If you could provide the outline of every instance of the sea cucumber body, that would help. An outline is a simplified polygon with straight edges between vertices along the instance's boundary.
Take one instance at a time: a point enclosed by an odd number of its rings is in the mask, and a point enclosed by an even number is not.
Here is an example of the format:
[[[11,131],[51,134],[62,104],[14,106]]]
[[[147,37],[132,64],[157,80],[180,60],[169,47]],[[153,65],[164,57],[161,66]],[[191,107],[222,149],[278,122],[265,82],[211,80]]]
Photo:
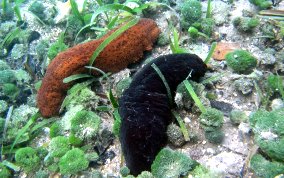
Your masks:
[[[38,92],[37,100],[37,104],[43,117],[51,117],[59,114],[59,110],[63,100],[66,95],[68,89],[70,88],[71,84],[64,84],[63,79],[74,74],[84,73],[88,72],[85,66],[88,66],[90,58],[96,49],[114,30],[112,30],[104,36],[102,38],[85,43],[77,45],[65,51],[58,54],[48,67],[45,75],[42,81],[42,85]],[[151,50],[153,44],[158,37],[160,30],[157,25],[153,20],[144,18],[139,20],[137,24],[127,30],[109,44],[100,54],[95,61],[94,66],[106,72],[116,72],[126,67],[131,63],[136,62],[143,57],[143,52]]]
[[[173,54],[159,57],[148,64],[135,74],[133,80],[128,89],[125,90],[119,101],[119,113],[122,119],[120,134],[120,139],[122,147],[122,151],[124,155],[127,167],[128,167],[133,175],[137,175],[145,170],[150,170],[150,167],[156,155],[167,142],[166,130],[168,125],[172,120],[170,101],[168,97],[166,87],[157,73],[151,66],[154,62],[156,64],[164,76],[169,86],[173,96],[175,90],[178,84],[182,82],[191,72],[191,77],[188,79],[196,81],[205,74],[206,66],[198,56],[193,54]]]

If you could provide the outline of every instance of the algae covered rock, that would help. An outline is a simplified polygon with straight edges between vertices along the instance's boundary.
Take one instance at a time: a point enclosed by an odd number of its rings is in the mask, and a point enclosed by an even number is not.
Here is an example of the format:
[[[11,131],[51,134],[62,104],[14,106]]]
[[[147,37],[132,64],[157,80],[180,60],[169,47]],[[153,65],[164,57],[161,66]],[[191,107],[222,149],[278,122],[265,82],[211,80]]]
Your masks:
[[[14,60],[21,60],[26,53],[27,49],[27,46],[23,44],[15,44],[11,52],[11,58]]]
[[[19,128],[23,126],[28,120],[28,119],[38,111],[38,108],[27,106],[29,105],[22,105],[15,109],[14,109],[13,113],[11,117],[11,127],[15,127]]]
[[[262,110],[260,110],[254,113],[250,118],[250,124],[255,135],[255,140],[257,144],[263,152],[264,152],[271,158],[276,160],[283,161],[284,159],[284,121],[283,117],[284,113],[284,108],[280,108],[282,109],[275,110],[270,112]]]
[[[257,154],[253,156],[250,161],[250,167],[255,173],[257,177],[270,178],[274,177],[284,172],[284,163],[282,163],[274,161],[269,161],[267,160],[262,156],[258,154]]]
[[[198,165],[194,170],[190,172],[189,177],[191,176],[195,178],[214,178],[223,177],[220,174],[219,172],[219,174],[201,165]]]
[[[170,124],[167,128],[167,134],[169,142],[173,144],[173,145],[178,147],[182,146],[185,142],[184,135],[182,133],[181,129],[177,125],[172,123],[173,124]]]
[[[239,73],[250,73],[256,67],[257,63],[257,59],[248,52],[249,51],[243,50],[234,50],[234,51],[229,53],[225,56],[227,64],[234,72]]]
[[[17,83],[17,84],[21,84],[28,83],[31,81],[31,75],[30,77],[29,73],[22,69],[17,69],[19,70],[13,70]]]
[[[2,100],[0,100],[0,114],[4,112],[8,109],[8,103],[6,101]]]
[[[241,78],[235,81],[234,82],[234,87],[235,87],[237,91],[241,92],[243,95],[247,95],[251,93],[252,93],[252,92],[254,88],[253,80],[248,78]]]
[[[93,137],[98,133],[101,122],[101,121],[100,117],[93,112],[84,110],[76,113],[76,114],[71,120],[71,133],[72,133],[77,137],[81,138],[82,139],[89,139]]]
[[[223,131],[221,129],[217,129],[215,130],[209,131],[205,131],[205,138],[211,143],[218,144],[222,143],[223,140],[225,135]]]
[[[259,20],[257,18],[243,17],[238,17],[234,19],[233,22],[234,27],[237,28],[238,31],[243,32],[250,32],[259,25]]]

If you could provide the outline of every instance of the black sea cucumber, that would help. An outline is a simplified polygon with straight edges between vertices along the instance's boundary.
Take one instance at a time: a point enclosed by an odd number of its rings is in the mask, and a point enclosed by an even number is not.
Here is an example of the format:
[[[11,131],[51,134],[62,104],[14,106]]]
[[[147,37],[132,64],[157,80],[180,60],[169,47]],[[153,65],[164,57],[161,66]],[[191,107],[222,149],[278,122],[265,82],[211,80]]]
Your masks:
[[[171,107],[166,88],[163,82],[155,70],[150,66],[154,63],[160,70],[164,76],[169,86],[173,96],[175,90],[178,84],[185,80],[188,75],[191,74],[190,80],[196,81],[205,74],[207,66],[197,55],[191,54],[172,54],[159,57],[148,64],[135,74],[133,80],[128,89],[125,90],[119,101],[119,113],[122,119],[120,134],[120,139],[122,147],[122,151],[124,155],[127,167],[128,167],[133,175],[136,175],[145,170],[150,170],[151,165],[157,154],[166,143],[167,139],[166,130],[168,125],[172,120]]]

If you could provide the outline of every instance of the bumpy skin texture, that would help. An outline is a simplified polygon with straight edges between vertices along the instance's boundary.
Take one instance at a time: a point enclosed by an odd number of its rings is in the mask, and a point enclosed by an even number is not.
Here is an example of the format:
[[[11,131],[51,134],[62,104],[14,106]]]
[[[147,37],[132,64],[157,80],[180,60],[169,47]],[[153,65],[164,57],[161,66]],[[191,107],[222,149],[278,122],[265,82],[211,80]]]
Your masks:
[[[89,72],[84,66],[89,65],[89,60],[95,50],[114,30],[113,30],[101,38],[85,43],[77,45],[57,55],[53,60],[48,67],[44,78],[43,78],[41,87],[38,92],[37,103],[42,116],[47,117],[58,115],[60,107],[68,89],[70,88],[71,84],[64,84],[63,79],[74,74],[85,73]],[[126,31],[108,45],[95,60],[94,66],[106,72],[116,72],[127,67],[128,64],[136,62],[143,57],[143,51],[150,51],[160,32],[160,30],[157,25],[152,19],[142,19],[135,25]]]
[[[191,54],[173,54],[171,55],[161,56],[145,66],[133,77],[133,80],[128,89],[126,89],[119,101],[119,113],[122,119],[120,134],[120,139],[122,146],[122,150],[128,167],[133,175],[137,175],[144,170],[150,170],[150,167],[156,155],[167,142],[166,130],[168,125],[172,120],[171,109],[170,103],[165,86],[161,79],[156,72],[151,66],[151,64],[155,63],[163,74],[170,88],[173,95],[177,85],[187,78],[191,71],[191,77],[188,79],[196,81],[205,74],[207,67],[197,55]]]

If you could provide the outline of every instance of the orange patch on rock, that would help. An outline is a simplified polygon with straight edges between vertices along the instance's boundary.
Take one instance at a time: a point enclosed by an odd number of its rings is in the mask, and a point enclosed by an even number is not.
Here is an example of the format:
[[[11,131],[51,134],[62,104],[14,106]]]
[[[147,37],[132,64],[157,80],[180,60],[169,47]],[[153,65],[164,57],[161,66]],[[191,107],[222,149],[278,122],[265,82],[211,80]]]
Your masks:
[[[232,43],[222,42],[218,42],[213,54],[213,59],[221,61],[221,60],[225,60],[225,56],[230,52],[234,51],[236,49],[240,49],[240,45],[237,43]]]
[[[88,69],[84,67],[89,65],[90,58],[98,46],[112,33],[117,29],[114,29],[101,38],[85,43],[77,45],[65,51],[58,54],[52,61],[48,67],[37,96],[37,105],[43,117],[51,117],[59,114],[59,110],[68,90],[71,86],[71,84],[64,84],[62,79],[75,74],[84,73],[88,73]],[[143,57],[143,52],[152,50],[153,43],[154,43],[160,34],[160,30],[155,22],[151,19],[141,18],[137,24],[127,30],[114,40],[106,47],[104,49],[95,60],[94,66],[106,72],[117,72],[127,67],[131,63],[135,63]]]

